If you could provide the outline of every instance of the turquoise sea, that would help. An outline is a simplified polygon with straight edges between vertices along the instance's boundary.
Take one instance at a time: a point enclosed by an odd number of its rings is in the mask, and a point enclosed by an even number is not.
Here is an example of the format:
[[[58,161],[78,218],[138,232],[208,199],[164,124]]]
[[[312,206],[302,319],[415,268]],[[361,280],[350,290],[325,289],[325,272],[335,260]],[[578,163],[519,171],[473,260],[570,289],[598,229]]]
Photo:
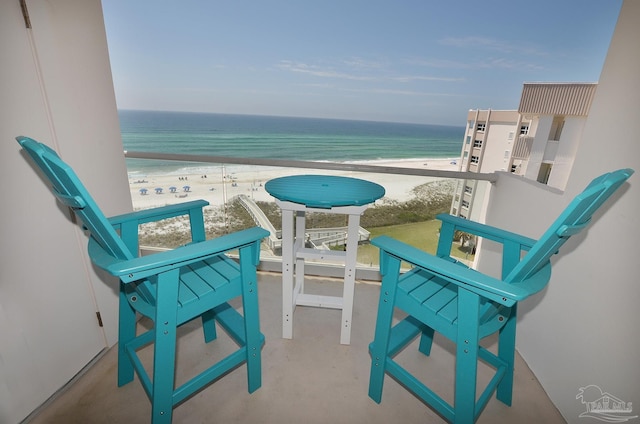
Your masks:
[[[122,110],[119,114],[123,143],[126,150],[239,157],[361,163],[385,160],[401,160],[435,158],[459,158],[465,127],[345,120],[199,113]],[[127,165],[130,175],[200,172],[215,165],[127,159]]]

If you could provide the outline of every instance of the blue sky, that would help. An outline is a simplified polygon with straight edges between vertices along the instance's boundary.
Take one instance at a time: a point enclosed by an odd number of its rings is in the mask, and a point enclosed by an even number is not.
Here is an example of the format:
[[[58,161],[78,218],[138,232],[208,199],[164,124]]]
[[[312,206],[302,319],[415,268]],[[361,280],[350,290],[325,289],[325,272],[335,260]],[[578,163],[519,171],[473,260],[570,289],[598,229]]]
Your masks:
[[[118,108],[333,118],[452,125],[464,126],[468,109],[517,109],[523,82],[597,82],[621,6],[621,0],[491,0],[487,1],[423,0],[315,0],[181,0],[103,0],[103,6]]]

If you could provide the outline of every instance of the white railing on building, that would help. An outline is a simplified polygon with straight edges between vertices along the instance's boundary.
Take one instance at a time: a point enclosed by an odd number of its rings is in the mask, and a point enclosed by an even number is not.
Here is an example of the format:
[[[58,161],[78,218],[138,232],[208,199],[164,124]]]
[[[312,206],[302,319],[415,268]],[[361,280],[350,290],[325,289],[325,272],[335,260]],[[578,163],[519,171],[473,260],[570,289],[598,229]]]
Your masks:
[[[534,138],[530,136],[519,136],[516,140],[512,153],[512,158],[515,159],[525,160],[529,159],[533,143]]]

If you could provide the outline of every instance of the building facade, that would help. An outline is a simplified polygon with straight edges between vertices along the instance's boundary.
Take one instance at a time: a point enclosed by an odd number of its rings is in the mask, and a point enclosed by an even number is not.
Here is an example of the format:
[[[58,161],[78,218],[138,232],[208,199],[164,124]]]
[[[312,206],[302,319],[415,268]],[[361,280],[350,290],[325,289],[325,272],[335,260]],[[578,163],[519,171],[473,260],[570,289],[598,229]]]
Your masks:
[[[487,173],[498,171],[510,172],[528,179],[562,190],[566,186],[597,85],[596,83],[525,83],[523,89],[518,110],[469,110],[459,166],[460,171]],[[483,220],[485,194],[488,188],[486,184],[472,180],[459,180],[452,201],[451,214],[474,220]]]

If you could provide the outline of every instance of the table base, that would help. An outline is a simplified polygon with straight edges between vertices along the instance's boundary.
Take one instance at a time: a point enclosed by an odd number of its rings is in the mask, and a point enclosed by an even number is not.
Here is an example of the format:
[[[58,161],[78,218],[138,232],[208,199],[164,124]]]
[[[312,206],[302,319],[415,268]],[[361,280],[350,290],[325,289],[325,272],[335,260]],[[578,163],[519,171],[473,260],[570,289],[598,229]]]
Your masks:
[[[296,306],[307,306],[342,310],[340,344],[350,344],[354,294],[355,290],[355,278],[360,216],[366,210],[367,206],[345,206],[328,209],[308,208],[301,204],[276,200],[282,211],[282,264],[283,286],[283,338],[293,339],[293,316]],[[348,215],[347,244],[345,252],[311,249],[304,247],[305,237],[305,213],[310,211]],[[340,259],[345,262],[344,284],[342,297],[315,295],[304,293],[304,273],[305,259],[318,258],[325,258]],[[295,217],[295,237],[294,234],[294,215]]]

